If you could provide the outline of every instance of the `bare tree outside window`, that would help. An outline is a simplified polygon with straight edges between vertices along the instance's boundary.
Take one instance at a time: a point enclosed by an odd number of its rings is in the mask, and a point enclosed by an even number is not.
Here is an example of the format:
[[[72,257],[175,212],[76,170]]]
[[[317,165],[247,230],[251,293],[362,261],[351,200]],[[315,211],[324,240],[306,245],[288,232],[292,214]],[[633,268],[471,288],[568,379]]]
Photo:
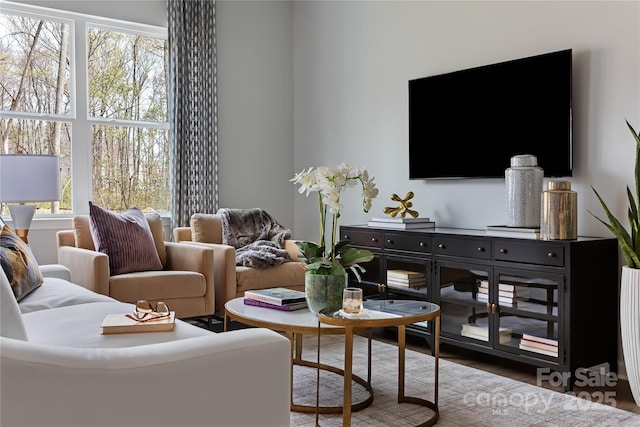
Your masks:
[[[2,137],[2,154],[51,154],[60,155],[62,168],[61,181],[63,188],[61,201],[38,203],[37,213],[58,213],[62,210],[70,210],[71,200],[71,193],[63,189],[70,184],[70,124],[64,121],[64,116],[69,114],[69,39],[70,27],[65,23],[12,15],[1,14],[0,19],[0,54],[2,58],[0,69],[0,104],[2,111],[21,112],[41,117],[33,119],[1,116],[0,121],[0,130]],[[44,119],[44,115],[61,117],[62,120]]]
[[[100,29],[90,28],[88,32],[89,64],[89,116],[97,119],[116,120],[120,123],[133,122],[137,126],[114,126],[107,124],[96,124],[92,127],[93,153],[93,200],[108,209],[123,210],[133,205],[146,209],[168,211],[170,207],[168,130],[143,125],[158,122],[167,122],[167,100],[165,58],[166,50],[166,40],[126,34]]]
[[[154,31],[148,35],[133,24],[122,23],[117,28],[93,24],[76,27],[87,28],[83,45],[74,47],[75,22],[83,19],[73,16],[68,18],[31,14],[27,11],[3,10],[0,14],[0,132],[2,153],[60,154],[62,198],[59,202],[38,203],[37,214],[72,213],[74,192],[88,190],[85,196],[108,209],[121,211],[135,205],[145,210],[170,212],[170,156],[167,104],[167,39]],[[72,157],[75,147],[90,144],[86,173],[90,173],[90,185],[77,177],[73,182]],[[74,78],[87,74],[86,87],[75,88]],[[76,111],[74,105],[86,105],[75,99],[88,99],[87,111]],[[73,56],[87,52],[86,61],[78,61]],[[77,63],[87,64],[87,70],[75,69]],[[5,206],[0,206],[0,214],[8,214]],[[77,160],[84,163],[84,155]]]

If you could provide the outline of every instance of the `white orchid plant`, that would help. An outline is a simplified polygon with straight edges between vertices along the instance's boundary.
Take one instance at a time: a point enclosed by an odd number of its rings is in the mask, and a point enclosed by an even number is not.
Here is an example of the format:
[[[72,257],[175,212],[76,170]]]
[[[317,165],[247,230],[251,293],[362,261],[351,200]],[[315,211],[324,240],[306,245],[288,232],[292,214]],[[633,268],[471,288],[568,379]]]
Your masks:
[[[374,181],[365,168],[358,169],[343,163],[334,168],[324,167],[310,168],[295,175],[291,181],[295,184],[300,184],[299,193],[304,193],[308,196],[312,192],[317,192],[320,216],[320,243],[302,241],[296,242],[302,253],[300,257],[307,262],[309,271],[314,274],[337,275],[344,275],[347,269],[351,270],[360,282],[360,273],[366,270],[358,264],[373,260],[373,254],[369,251],[347,247],[348,240],[337,241],[338,223],[341,205],[341,194],[344,189],[360,185],[362,190],[362,201],[363,209],[366,213],[371,209],[372,201],[378,194]],[[331,216],[330,246],[326,248],[327,217]]]

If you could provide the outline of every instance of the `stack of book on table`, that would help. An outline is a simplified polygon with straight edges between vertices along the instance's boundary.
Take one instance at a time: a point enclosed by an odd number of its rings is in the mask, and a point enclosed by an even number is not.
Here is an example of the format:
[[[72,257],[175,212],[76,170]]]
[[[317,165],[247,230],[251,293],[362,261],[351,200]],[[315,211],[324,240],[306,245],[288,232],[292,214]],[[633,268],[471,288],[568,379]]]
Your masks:
[[[175,324],[175,312],[171,311],[168,316],[163,316],[156,319],[152,317],[147,320],[141,321],[135,320],[134,316],[127,314],[110,314],[106,316],[101,325],[102,335],[109,334],[134,333],[147,332],[160,332],[173,331]]]
[[[419,288],[426,285],[426,278],[424,273],[415,271],[396,269],[387,270],[387,286],[391,287],[404,288],[410,287],[411,288]]]
[[[558,356],[558,343],[557,339],[540,336],[531,334],[527,334],[523,333],[522,338],[520,342],[519,348],[525,350],[556,357]]]
[[[487,235],[500,237],[526,238],[531,239],[540,239],[540,227],[512,227],[504,225],[490,225],[486,227],[486,231]]]
[[[525,299],[529,298],[529,288],[527,287],[500,283],[502,284],[498,284],[498,303],[500,304],[512,306],[519,299]],[[478,289],[477,300],[483,302],[487,302],[489,292],[488,285],[488,281],[482,280]]]
[[[430,220],[428,217],[422,218],[404,218],[392,217],[373,217],[368,222],[369,227],[397,229],[423,229],[421,228],[431,229],[435,228],[435,222]]]
[[[463,324],[462,326],[461,335],[483,341],[489,341],[489,335],[488,326],[484,325],[468,324]],[[499,332],[499,339],[500,343],[505,343],[511,341],[511,336],[512,330],[509,328],[500,327]]]
[[[244,304],[285,311],[292,311],[306,308],[307,304],[304,292],[280,287],[275,288],[254,290],[247,290],[244,294]]]

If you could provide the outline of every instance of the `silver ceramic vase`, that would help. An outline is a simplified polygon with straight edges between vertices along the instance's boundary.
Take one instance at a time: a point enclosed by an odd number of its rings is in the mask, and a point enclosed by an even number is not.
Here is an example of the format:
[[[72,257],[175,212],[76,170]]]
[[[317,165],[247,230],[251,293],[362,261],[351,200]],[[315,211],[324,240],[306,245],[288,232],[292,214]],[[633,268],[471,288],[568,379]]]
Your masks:
[[[513,156],[510,161],[511,167],[505,170],[506,208],[506,225],[513,227],[529,227],[534,228],[540,226],[541,199],[541,195],[543,188],[543,169],[537,165],[537,160],[536,156],[526,154]]]

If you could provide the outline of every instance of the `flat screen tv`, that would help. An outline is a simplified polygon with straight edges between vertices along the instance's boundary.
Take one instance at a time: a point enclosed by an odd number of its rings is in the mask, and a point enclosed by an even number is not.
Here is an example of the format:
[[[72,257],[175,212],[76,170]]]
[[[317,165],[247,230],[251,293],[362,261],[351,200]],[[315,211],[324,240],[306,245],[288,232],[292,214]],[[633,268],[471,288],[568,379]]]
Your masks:
[[[534,154],[546,177],[572,177],[572,49],[560,51],[411,80],[408,85],[409,98],[409,179],[504,178],[504,172],[510,165],[510,157],[519,154]]]

